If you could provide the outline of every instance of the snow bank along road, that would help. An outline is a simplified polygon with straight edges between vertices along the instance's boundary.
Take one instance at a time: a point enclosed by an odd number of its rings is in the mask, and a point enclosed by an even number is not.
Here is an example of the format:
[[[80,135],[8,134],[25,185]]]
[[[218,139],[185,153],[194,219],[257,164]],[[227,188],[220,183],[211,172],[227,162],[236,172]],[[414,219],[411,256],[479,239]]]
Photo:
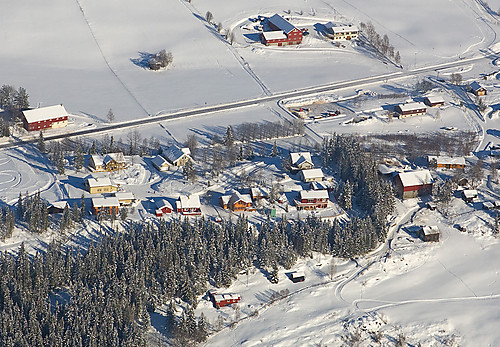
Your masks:
[[[476,61],[486,59],[497,58],[496,52],[468,59],[463,59],[447,63],[413,69],[408,71],[401,71],[353,80],[306,88],[304,89],[277,93],[269,96],[265,96],[223,104],[157,115],[91,129],[74,130],[63,134],[45,135],[45,140],[51,140],[79,136],[91,135],[110,132],[120,129],[137,127],[180,118],[193,116],[197,116],[235,109],[244,107],[257,105],[261,103],[280,100],[285,98],[309,96],[314,94],[352,87],[359,87],[368,84],[384,81],[400,79],[409,77],[424,73],[446,68],[458,67]],[[0,144],[0,149],[3,148],[15,147],[21,144],[37,142],[37,135],[28,135],[11,142]]]

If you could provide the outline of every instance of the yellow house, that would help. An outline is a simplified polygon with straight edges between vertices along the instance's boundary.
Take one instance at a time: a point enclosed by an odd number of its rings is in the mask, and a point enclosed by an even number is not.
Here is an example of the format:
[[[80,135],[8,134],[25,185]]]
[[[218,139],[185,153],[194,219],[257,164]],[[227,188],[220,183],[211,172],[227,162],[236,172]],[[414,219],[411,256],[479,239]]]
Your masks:
[[[85,183],[87,190],[92,194],[107,193],[116,192],[117,190],[117,186],[112,184],[109,178],[105,177],[101,178],[88,178]]]

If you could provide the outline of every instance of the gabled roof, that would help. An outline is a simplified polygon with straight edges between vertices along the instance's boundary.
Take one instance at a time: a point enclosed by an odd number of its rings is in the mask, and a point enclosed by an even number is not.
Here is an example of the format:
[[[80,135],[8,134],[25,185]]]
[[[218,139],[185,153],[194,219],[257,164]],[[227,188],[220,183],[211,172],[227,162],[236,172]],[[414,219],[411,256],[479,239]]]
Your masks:
[[[233,204],[239,201],[242,201],[247,204],[251,204],[252,202],[251,196],[248,194],[242,194],[238,192],[236,192],[232,194],[229,202],[231,204]]]
[[[231,195],[225,195],[220,197],[221,200],[224,205],[228,205],[231,198]]]
[[[69,206],[68,202],[64,200],[59,200],[61,201],[57,201],[49,203],[48,207],[54,207],[60,209],[65,209],[66,206],[70,207]]]
[[[425,235],[430,235],[439,234],[439,228],[436,226],[424,226],[423,228],[422,226],[422,231],[424,234]]]
[[[171,165],[165,158],[159,155],[155,157],[152,160],[153,165],[155,165],[157,167],[161,167],[165,164],[167,164],[169,166]]]
[[[155,200],[155,205],[157,209],[161,209],[165,207],[170,208],[168,209],[173,210],[172,206],[167,200],[163,199],[158,199],[160,200]]]
[[[97,208],[104,207],[116,207],[120,206],[118,198],[114,197],[99,197],[97,198],[92,198],[92,205],[94,208],[99,207]]]
[[[215,301],[218,302],[224,301],[227,300],[239,300],[242,298],[237,294],[214,294],[213,296]]]
[[[60,105],[56,105],[52,106],[44,107],[28,110],[22,112],[24,116],[28,123],[38,122],[66,116],[69,116],[63,105]]]
[[[458,157],[438,156],[428,156],[428,161],[436,160],[437,165],[464,165],[466,164],[465,159],[464,157]]]
[[[485,88],[481,86],[478,82],[475,81],[469,84],[470,88],[474,91],[477,91],[481,89],[483,89]]]
[[[97,166],[102,166],[104,164],[103,161],[103,157],[100,155],[95,154],[90,156],[96,167]]]
[[[427,107],[424,103],[420,102],[409,102],[411,103],[407,103],[398,105],[403,112],[408,111],[410,111],[422,109],[426,109]]]
[[[425,185],[433,183],[433,180],[429,171],[430,170],[420,170],[418,171],[414,171],[399,173],[398,176],[400,179],[404,187]]]
[[[355,32],[357,32],[359,31],[358,27],[354,25],[340,26],[334,26],[336,25],[332,22],[328,22],[325,26],[326,28],[330,29],[335,33]]]
[[[303,190],[299,192],[300,196],[300,199],[328,199],[329,197],[328,191],[326,190],[313,190],[305,191],[307,190]]]
[[[102,177],[98,178],[89,178],[87,179],[87,183],[89,187],[97,187],[110,186],[112,185],[111,180],[107,177]]]
[[[281,30],[286,34],[287,34],[297,28],[289,22],[278,14],[276,14],[269,18],[268,17],[268,21]]]
[[[277,30],[279,31],[266,31],[262,33],[266,41],[273,40],[285,39],[288,37],[283,33],[285,32],[281,31]]]
[[[135,198],[132,192],[117,192],[113,194],[115,195],[114,196],[120,200],[134,200]]]
[[[477,190],[473,189],[467,189],[462,191],[463,196],[467,199],[472,199],[477,197],[478,195],[478,194]]]
[[[164,151],[163,151],[162,155],[171,162],[174,163],[181,158],[186,155],[189,156],[190,152],[189,148],[181,148],[174,144]]]
[[[425,97],[425,99],[427,99],[429,103],[434,104],[440,103],[444,103],[445,102],[443,98],[441,96],[430,95]]]
[[[290,274],[292,278],[305,277],[305,275],[304,271],[295,271]]]
[[[181,195],[179,198],[178,202],[180,202],[180,207],[183,208],[200,208],[201,206],[200,200],[198,195],[193,195],[187,196]]]
[[[106,164],[113,160],[118,163],[126,163],[126,161],[122,152],[118,152],[114,153],[109,153],[104,156],[103,163]]]
[[[251,195],[254,197],[268,197],[269,195],[269,191],[267,188],[259,187],[253,187],[255,188],[251,188]]]
[[[296,153],[290,153],[291,165],[296,166],[301,164],[305,162],[307,162],[313,165],[310,152],[298,152]]]
[[[316,178],[320,177],[323,178],[324,176],[324,175],[321,168],[315,168],[317,169],[312,169],[302,170],[301,172],[305,180],[312,178]]]

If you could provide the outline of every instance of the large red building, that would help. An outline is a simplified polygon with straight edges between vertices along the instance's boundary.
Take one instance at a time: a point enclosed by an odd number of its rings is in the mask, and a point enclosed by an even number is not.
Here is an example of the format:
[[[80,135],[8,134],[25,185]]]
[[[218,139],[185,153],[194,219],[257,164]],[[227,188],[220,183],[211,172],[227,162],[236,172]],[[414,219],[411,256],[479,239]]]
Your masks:
[[[68,114],[63,105],[61,104],[52,106],[44,107],[28,110],[22,112],[23,118],[23,124],[25,129],[29,131],[34,131],[41,130],[49,128],[57,128],[66,126],[68,122]]]
[[[303,38],[303,34],[301,30],[297,28],[285,19],[277,14],[276,14],[269,18],[267,22],[269,27],[272,31],[264,31],[261,35],[262,42],[266,45],[275,45],[280,46],[300,44]]]
[[[417,170],[419,171],[404,172],[399,174],[394,178],[395,190],[399,196],[403,198],[403,199],[414,198],[419,196],[428,195],[432,193],[433,180],[429,171],[430,170]]]

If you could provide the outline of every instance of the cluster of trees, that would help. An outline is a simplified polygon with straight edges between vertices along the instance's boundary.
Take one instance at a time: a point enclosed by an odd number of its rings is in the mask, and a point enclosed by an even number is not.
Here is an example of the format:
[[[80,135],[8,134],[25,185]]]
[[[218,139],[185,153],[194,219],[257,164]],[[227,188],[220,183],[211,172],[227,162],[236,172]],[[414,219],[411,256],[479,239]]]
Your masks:
[[[0,89],[0,106],[1,108],[10,112],[15,116],[18,116],[20,111],[29,108],[29,97],[25,88],[20,87],[16,90],[14,86],[10,85],[3,85]]]
[[[360,26],[361,31],[365,34],[366,38],[373,47],[378,50],[381,54],[395,60],[396,64],[401,64],[401,57],[399,51],[395,51],[395,48],[391,45],[388,36],[385,34],[382,38],[376,31],[374,25],[370,22],[366,23],[362,22],[361,21]]]
[[[152,55],[149,59],[147,63],[148,63],[148,68],[152,70],[158,70],[162,68],[165,68],[170,65],[173,61],[173,56],[171,52],[167,52],[165,51],[167,50],[163,49],[157,53]]]
[[[303,121],[297,119],[292,122],[282,121],[259,123],[243,123],[236,126],[234,128],[230,127],[232,135],[233,141],[248,142],[258,140],[262,140],[298,135],[303,135],[304,131],[304,125]],[[228,128],[226,131],[226,137],[229,130]]]
[[[10,207],[5,206],[0,208],[0,240],[3,242],[6,238],[10,238],[12,235],[15,225],[15,214],[12,209],[8,208]]]
[[[29,230],[32,232],[40,233],[45,231],[48,229],[49,225],[48,206],[46,201],[41,199],[40,192],[38,192],[30,196],[27,192],[24,198],[20,192],[17,205],[17,214],[18,220],[24,222]]]
[[[470,131],[461,131],[459,132],[454,132],[450,135],[442,133],[420,134],[382,134],[360,137],[360,141],[370,148],[370,152],[382,156],[386,156],[391,154],[405,156],[411,159],[433,155],[467,156],[474,150],[477,139],[477,133]]]
[[[2,118],[0,118],[0,137],[8,137],[11,135],[10,128],[10,123]]]
[[[395,200],[391,183],[378,179],[377,162],[373,154],[364,150],[357,139],[352,136],[334,135],[323,142],[322,160],[325,166],[338,173],[339,184],[337,188],[337,196],[341,205],[348,210],[356,206],[364,217],[358,221],[354,218],[342,231],[348,233],[352,225],[367,231],[367,244],[370,245],[374,242],[384,240],[387,230],[387,216],[393,212],[395,205]],[[352,231],[357,231],[355,227]]]

